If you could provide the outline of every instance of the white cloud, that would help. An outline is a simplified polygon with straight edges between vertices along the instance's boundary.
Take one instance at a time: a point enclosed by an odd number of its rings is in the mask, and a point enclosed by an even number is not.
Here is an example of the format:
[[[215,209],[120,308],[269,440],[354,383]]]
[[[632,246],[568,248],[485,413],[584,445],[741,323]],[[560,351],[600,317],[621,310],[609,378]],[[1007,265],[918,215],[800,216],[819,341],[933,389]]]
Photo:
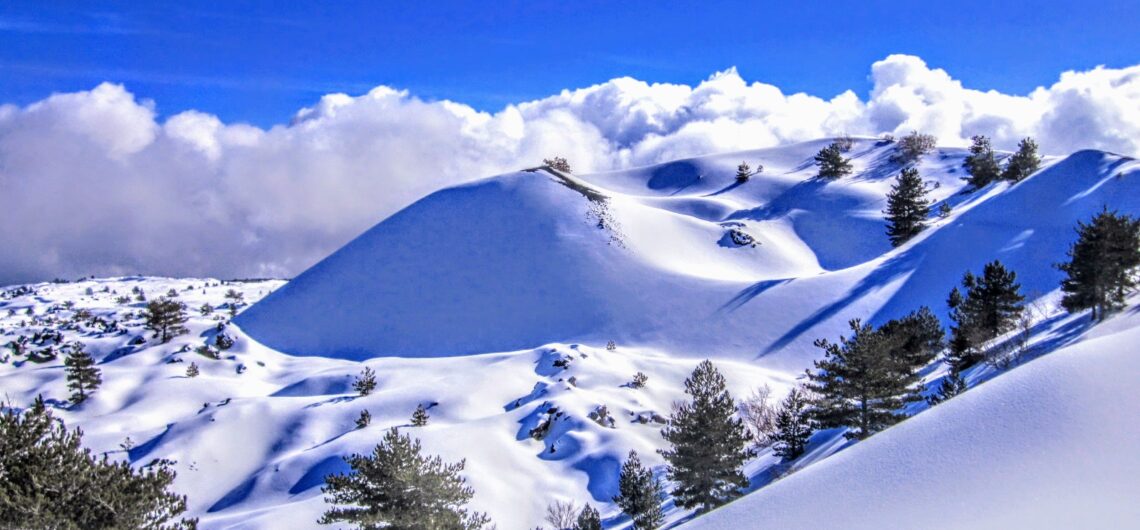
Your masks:
[[[914,129],[936,134],[944,145],[964,145],[971,134],[989,134],[998,148],[1012,149],[1021,137],[1035,136],[1046,153],[1062,154],[1081,148],[1099,148],[1132,155],[1140,154],[1140,66],[1063,73],[1057,82],[1022,96],[972,90],[914,56],[893,55],[871,65],[872,90],[865,101],[851,90],[828,100],[805,94],[785,94],[776,86],[743,80],[734,69],[720,72],[694,87],[623,78],[486,113],[452,101],[430,102],[382,85],[359,97],[333,93],[297,113],[291,123],[266,129],[224,122],[204,112],[188,111],[158,122],[150,102],[138,100],[122,86],[105,83],[89,91],[55,95],[25,107],[0,106],[0,282],[121,273],[238,276],[295,274],[383,217],[440,187],[535,164],[553,153],[568,157],[579,171],[611,169],[715,152],[761,147],[843,133],[861,134],[904,133]]]

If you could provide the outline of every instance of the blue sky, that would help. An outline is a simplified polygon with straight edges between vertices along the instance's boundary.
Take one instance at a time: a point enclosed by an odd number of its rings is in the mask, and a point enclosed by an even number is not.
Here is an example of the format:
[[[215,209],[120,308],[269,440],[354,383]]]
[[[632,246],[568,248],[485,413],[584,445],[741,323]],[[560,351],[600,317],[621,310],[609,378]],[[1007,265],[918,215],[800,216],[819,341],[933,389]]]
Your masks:
[[[1140,59],[1140,34],[1128,26],[1140,19],[1140,2],[1082,3],[1077,9],[1067,2],[1016,2],[1004,7],[994,2],[811,2],[811,7],[790,2],[320,2],[51,2],[39,0],[0,2],[0,102],[27,104],[55,92],[89,89],[101,81],[121,82],[138,96],[154,100],[162,117],[193,108],[216,114],[227,122],[245,121],[264,126],[287,121],[297,109],[332,91],[358,94],[379,83],[408,89],[421,98],[458,100],[485,111],[626,75],[652,82],[697,83],[715,71],[736,65],[744,78],[774,84],[789,92],[803,91],[828,98],[851,87],[862,96],[869,88],[869,64],[891,53],[915,54],[971,87],[1020,94],[1054,81],[1062,70],[1133,65]]]

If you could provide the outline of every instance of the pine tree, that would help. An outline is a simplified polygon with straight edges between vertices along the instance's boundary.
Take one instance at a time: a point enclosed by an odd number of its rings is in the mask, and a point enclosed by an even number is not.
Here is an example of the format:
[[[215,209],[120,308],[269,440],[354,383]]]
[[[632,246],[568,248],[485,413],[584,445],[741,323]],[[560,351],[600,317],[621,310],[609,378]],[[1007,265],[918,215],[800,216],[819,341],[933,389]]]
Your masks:
[[[947,376],[944,377],[936,393],[926,399],[930,405],[936,405],[966,391],[967,385],[964,379],[958,371],[952,369]]]
[[[588,504],[580,511],[573,530],[602,530],[600,515],[598,511]]]
[[[803,454],[813,430],[808,411],[808,401],[801,390],[794,387],[782,403],[776,418],[777,431],[773,437],[774,442],[773,449],[774,454],[788,460],[793,460]]]
[[[197,519],[177,519],[186,509],[186,498],[168,490],[176,475],[166,460],[157,460],[143,469],[135,470],[128,463],[111,461],[105,456],[99,460],[81,445],[81,432],[68,430],[62,422],[55,418],[38,397],[33,405],[21,413],[5,407],[0,415],[0,526],[7,528],[56,528],[60,529],[117,528],[168,530],[196,528]]]
[[[413,413],[411,421],[413,426],[426,426],[429,420],[429,416],[426,409],[422,404],[418,404],[417,407]]]
[[[739,496],[740,490],[749,484],[740,469],[745,460],[755,454],[750,446],[751,436],[741,421],[733,417],[736,409],[733,399],[725,387],[725,379],[710,361],[704,360],[685,382],[685,392],[692,397],[692,401],[676,407],[662,435],[672,445],[671,449],[661,453],[669,463],[668,477],[677,484],[672,493],[678,506],[704,511],[723,504]]]
[[[927,199],[925,185],[916,168],[906,168],[901,172],[887,197],[888,205],[886,211],[888,222],[887,233],[893,246],[899,246],[926,228],[925,222],[930,212],[931,201]]]
[[[196,377],[200,374],[200,370],[197,364],[191,361],[191,364],[187,367],[186,372],[186,376],[190,378]]]
[[[423,530],[448,529],[479,529],[489,524],[489,518],[481,513],[468,512],[465,506],[475,494],[459,473],[465,468],[465,461],[447,465],[438,457],[422,456],[420,442],[400,433],[394,427],[386,433],[382,441],[369,455],[354,454],[345,458],[351,469],[349,473],[329,475],[321,492],[326,494],[326,502],[334,505],[319,518],[318,524],[350,523],[357,528],[369,530],[388,528]]]
[[[355,422],[356,428],[359,429],[367,427],[370,423],[371,419],[371,413],[367,409],[363,409]]]
[[[619,494],[612,499],[633,521],[633,528],[637,530],[653,530],[663,523],[664,515],[660,505],[663,495],[662,487],[658,479],[653,475],[652,471],[644,467],[635,451],[631,451],[626,461],[623,465],[619,477]]]
[[[84,402],[98,387],[102,383],[100,370],[95,365],[95,361],[83,348],[83,344],[77,343],[73,346],[71,353],[65,359],[67,386],[72,392],[70,399],[72,403],[77,405]]]
[[[1040,165],[1040,159],[1037,153],[1038,147],[1033,138],[1025,138],[1019,142],[1017,151],[1010,159],[1005,169],[1001,175],[1001,179],[1017,182],[1027,177],[1038,169]]]
[[[901,366],[908,370],[918,370],[932,362],[945,346],[945,332],[940,321],[927,306],[923,306],[904,317],[888,321],[880,327],[880,331],[888,337],[893,348],[891,355],[901,361]]]
[[[1008,270],[997,260],[985,265],[982,276],[978,277],[969,272],[965,273],[962,284],[966,291],[964,295],[955,287],[951,292],[947,302],[950,309],[950,317],[955,323],[951,328],[952,335],[949,360],[953,368],[961,371],[984,359],[984,344],[1013,329],[1024,309],[1023,304],[1024,296],[1020,294],[1020,285],[1016,281],[1016,273]]]
[[[185,313],[186,305],[180,302],[164,298],[159,299],[148,303],[144,313],[145,327],[155,332],[155,337],[160,339],[160,343],[166,343],[176,336],[189,332],[185,325],[188,319]]]
[[[366,396],[373,392],[377,386],[377,382],[374,371],[370,367],[365,367],[361,372],[352,385],[353,390],[357,392],[361,396]]]
[[[747,162],[742,162],[738,167],[736,175],[736,181],[739,183],[744,183],[748,181],[752,175],[761,173],[763,169],[763,165],[759,165],[754,173]]]
[[[973,143],[969,150],[971,154],[966,157],[964,165],[970,177],[965,179],[974,189],[979,189],[1000,178],[1001,170],[997,162],[989,138],[982,135],[972,136]]]
[[[821,150],[815,157],[816,162],[819,167],[819,177],[823,178],[832,179],[838,178],[846,175],[852,173],[852,166],[849,159],[844,158],[842,152],[841,146],[834,142]]]
[[[847,427],[851,429],[845,437],[863,439],[906,418],[899,410],[908,403],[919,400],[917,387],[920,380],[909,356],[902,354],[905,335],[883,332],[856,319],[848,322],[853,334],[851,338],[841,337],[837,344],[821,339],[814,343],[826,353],[824,359],[815,362],[816,374],[809,373],[808,389],[818,396],[813,411],[814,418],[823,427]]]
[[[1067,276],[1062,282],[1063,299],[1062,306],[1072,313],[1092,308],[1092,320],[1102,320],[1109,312],[1122,308],[1127,294],[1136,287],[1136,268],[1140,266],[1140,220],[1110,210],[1106,207],[1088,223],[1078,222],[1078,239],[1068,250],[1069,262],[1056,265]]]

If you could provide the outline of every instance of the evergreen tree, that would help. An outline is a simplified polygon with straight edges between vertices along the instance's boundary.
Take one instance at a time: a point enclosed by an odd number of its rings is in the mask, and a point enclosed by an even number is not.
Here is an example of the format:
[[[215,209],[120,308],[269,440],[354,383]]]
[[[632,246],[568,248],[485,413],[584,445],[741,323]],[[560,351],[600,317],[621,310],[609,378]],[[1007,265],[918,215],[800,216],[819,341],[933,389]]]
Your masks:
[[[846,175],[852,173],[852,166],[849,159],[844,158],[842,149],[839,144],[834,142],[823,149],[815,156],[815,160],[819,168],[819,177],[823,178],[832,179],[838,178]]]
[[[637,530],[653,530],[663,523],[664,515],[660,505],[663,495],[662,486],[651,470],[644,467],[635,451],[631,451],[626,461],[622,466],[619,478],[619,494],[612,499],[633,521],[633,528]]]
[[[741,162],[736,173],[736,181],[739,183],[744,183],[748,181],[752,175],[761,173],[763,170],[763,166],[758,164],[757,169],[753,171],[747,162]]]
[[[989,341],[1013,329],[1024,309],[1023,304],[1024,296],[1020,294],[1020,285],[1016,281],[1016,273],[1008,270],[997,260],[985,265],[982,276],[978,277],[969,272],[965,273],[962,284],[966,291],[964,295],[955,286],[948,299],[950,317],[955,323],[951,328],[952,335],[949,360],[954,369],[963,370],[984,359],[983,346]]]
[[[141,470],[135,470],[128,463],[111,461],[105,456],[99,460],[80,444],[82,434],[79,430],[69,431],[62,422],[54,418],[41,399],[37,399],[33,406],[21,413],[9,407],[0,412],[0,528],[100,529],[128,529],[167,530],[196,528],[196,519],[177,519],[186,509],[186,498],[168,490],[176,476],[168,461],[158,460]]]
[[[377,386],[377,382],[374,371],[370,367],[365,367],[360,374],[355,380],[352,386],[353,390],[357,392],[361,396],[366,396],[373,392]]]
[[[1040,165],[1040,159],[1037,153],[1038,146],[1032,138],[1025,138],[1019,142],[1017,151],[1010,159],[1006,167],[1001,176],[1002,179],[1017,182],[1027,177],[1038,169]]]
[[[600,515],[598,511],[588,504],[580,511],[573,530],[602,530]]]
[[[420,442],[401,434],[393,427],[369,455],[354,454],[345,458],[351,469],[349,473],[329,475],[322,490],[327,502],[334,505],[319,518],[319,524],[348,523],[365,530],[392,529],[425,530],[446,529],[476,529],[485,527],[490,521],[485,514],[468,512],[465,506],[475,494],[460,474],[466,463],[446,464],[438,457],[422,456]]]
[[[191,361],[191,364],[187,367],[186,372],[186,376],[190,378],[196,377],[200,374],[200,370],[197,364]]]
[[[900,319],[891,320],[880,326],[880,331],[887,336],[892,347],[891,355],[901,361],[900,366],[910,370],[917,370],[931,363],[945,346],[945,332],[940,321],[927,306],[923,306]]]
[[[676,407],[662,435],[672,445],[671,449],[661,453],[669,463],[668,477],[677,483],[672,493],[677,504],[683,508],[697,508],[702,511],[721,505],[739,496],[741,489],[749,484],[740,469],[745,460],[754,454],[750,446],[751,435],[740,420],[733,417],[736,409],[733,399],[725,387],[725,379],[710,361],[704,360],[685,382],[685,392],[692,397],[692,401]]]
[[[930,405],[936,405],[966,391],[967,385],[964,379],[958,371],[952,369],[947,376],[944,377],[936,393],[926,399]]]
[[[1062,306],[1071,313],[1092,308],[1092,320],[1103,320],[1107,313],[1123,307],[1126,295],[1136,287],[1136,269],[1140,264],[1140,220],[1105,208],[1088,223],[1078,222],[1078,239],[1068,250],[1070,261],[1056,266],[1068,276],[1062,282],[1063,299]]]
[[[426,409],[422,404],[418,404],[417,407],[413,413],[411,421],[413,426],[426,426],[429,420],[429,416]]]
[[[855,319],[848,323],[853,333],[852,338],[840,337],[839,343],[832,343],[822,338],[814,343],[825,351],[825,358],[815,362],[816,374],[809,373],[808,389],[818,396],[813,414],[822,427],[849,427],[848,438],[863,439],[906,418],[899,410],[908,403],[921,399],[916,388],[921,382],[910,356],[902,354],[905,335],[878,330]]]
[[[95,365],[95,361],[83,348],[82,344],[77,343],[65,359],[66,373],[66,379],[68,383],[68,387],[72,392],[69,400],[74,404],[79,404],[85,401],[98,387],[102,383],[100,370]]]
[[[966,157],[964,165],[970,177],[965,180],[975,189],[979,189],[1000,178],[1001,170],[997,162],[989,138],[982,135],[972,136],[973,143],[969,150],[971,154]]]
[[[358,417],[355,421],[355,424],[358,429],[367,427],[370,423],[371,419],[371,414],[367,409],[363,409]]]
[[[888,204],[886,211],[888,222],[887,233],[893,246],[897,247],[916,235],[926,227],[925,223],[930,211],[931,200],[927,199],[925,185],[916,168],[906,168],[901,172],[887,197]]]
[[[185,325],[188,319],[185,313],[186,305],[180,302],[164,298],[159,299],[148,303],[144,311],[145,327],[155,332],[155,337],[160,339],[160,343],[166,343],[176,336],[189,332]]]
[[[773,435],[774,445],[773,443],[774,454],[788,460],[793,460],[803,454],[813,430],[808,411],[808,401],[801,390],[794,387],[783,402],[776,418],[777,432]]]

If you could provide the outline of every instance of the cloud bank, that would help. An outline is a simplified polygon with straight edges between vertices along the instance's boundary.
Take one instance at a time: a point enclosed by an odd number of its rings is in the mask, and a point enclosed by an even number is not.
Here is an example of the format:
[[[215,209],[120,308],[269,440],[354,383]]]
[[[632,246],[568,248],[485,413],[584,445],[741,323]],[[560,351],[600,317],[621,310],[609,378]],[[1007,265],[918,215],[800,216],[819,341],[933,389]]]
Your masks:
[[[159,122],[151,101],[141,101],[119,84],[104,83],[89,91],[54,95],[28,106],[0,105],[0,283],[115,274],[209,275],[223,277],[292,276],[377,222],[434,189],[535,164],[553,153],[569,158],[579,172],[620,168],[721,151],[757,148],[839,134],[902,134],[914,129],[937,135],[942,145],[965,145],[972,134],[991,135],[997,148],[1012,149],[1021,137],[1035,136],[1046,153],[1063,154],[1082,148],[1098,148],[1131,155],[1140,154],[1140,66],[1062,73],[1056,83],[1022,96],[973,90],[914,56],[893,55],[871,65],[872,89],[865,100],[851,90],[827,100],[807,94],[785,94],[776,86],[743,80],[734,69],[717,73],[695,87],[622,78],[485,113],[452,101],[424,101],[407,92],[382,85],[359,97],[333,93],[297,113],[291,123],[268,128],[224,123],[213,115],[189,110]]]

